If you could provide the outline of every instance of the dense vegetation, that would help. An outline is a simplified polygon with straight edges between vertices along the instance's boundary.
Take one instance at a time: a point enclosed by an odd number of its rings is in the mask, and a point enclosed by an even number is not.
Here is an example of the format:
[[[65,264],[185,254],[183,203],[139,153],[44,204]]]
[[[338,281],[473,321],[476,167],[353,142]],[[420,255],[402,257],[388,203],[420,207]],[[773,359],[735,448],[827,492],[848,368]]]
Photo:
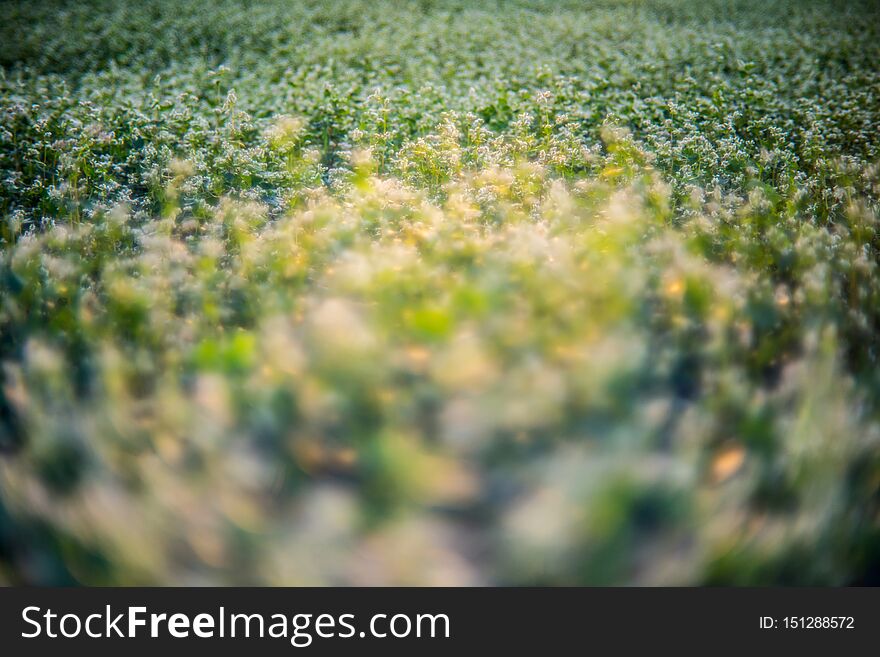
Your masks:
[[[880,582],[880,232],[880,28],[876,2],[717,0],[256,2],[143,0],[0,4],[0,362],[0,583],[843,584]]]

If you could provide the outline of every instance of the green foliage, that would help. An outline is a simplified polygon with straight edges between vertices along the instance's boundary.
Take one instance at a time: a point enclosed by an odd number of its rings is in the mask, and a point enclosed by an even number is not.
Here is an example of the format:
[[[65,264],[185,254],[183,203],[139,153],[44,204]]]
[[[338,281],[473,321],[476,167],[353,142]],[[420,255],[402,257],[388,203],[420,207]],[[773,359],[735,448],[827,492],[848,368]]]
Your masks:
[[[880,35],[871,2],[644,1],[560,2],[251,2],[135,2],[2,4],[0,91],[0,581],[40,583],[801,584],[876,583],[880,561],[880,432],[878,202],[880,191]]]

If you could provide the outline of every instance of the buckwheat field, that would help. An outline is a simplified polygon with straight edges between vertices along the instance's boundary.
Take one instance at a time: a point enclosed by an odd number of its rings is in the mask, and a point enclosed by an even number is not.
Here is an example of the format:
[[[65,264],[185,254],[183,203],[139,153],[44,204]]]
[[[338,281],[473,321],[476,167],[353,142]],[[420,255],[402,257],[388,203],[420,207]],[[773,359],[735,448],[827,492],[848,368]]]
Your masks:
[[[880,5],[873,0],[319,1],[0,2],[0,583],[12,584],[831,585],[880,583]]]

